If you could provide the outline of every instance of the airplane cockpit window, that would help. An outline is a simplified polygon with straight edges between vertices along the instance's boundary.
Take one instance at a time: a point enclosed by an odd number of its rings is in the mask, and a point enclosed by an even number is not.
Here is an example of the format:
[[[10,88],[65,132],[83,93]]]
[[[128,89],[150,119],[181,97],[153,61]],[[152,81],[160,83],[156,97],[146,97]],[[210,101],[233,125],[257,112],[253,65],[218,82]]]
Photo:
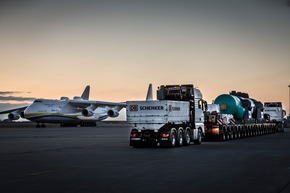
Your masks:
[[[38,103],[36,102],[42,103],[42,100],[35,100],[34,103]]]

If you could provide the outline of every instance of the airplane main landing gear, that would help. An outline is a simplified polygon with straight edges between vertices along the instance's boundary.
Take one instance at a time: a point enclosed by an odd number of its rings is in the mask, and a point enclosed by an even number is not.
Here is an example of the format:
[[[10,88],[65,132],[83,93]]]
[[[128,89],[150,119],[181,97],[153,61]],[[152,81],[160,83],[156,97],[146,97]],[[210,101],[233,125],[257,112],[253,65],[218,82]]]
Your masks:
[[[85,122],[81,122],[80,125],[82,127],[92,127],[97,126],[96,122],[87,122],[83,121]]]
[[[44,123],[41,124],[37,123],[36,128],[45,128],[46,127]]]

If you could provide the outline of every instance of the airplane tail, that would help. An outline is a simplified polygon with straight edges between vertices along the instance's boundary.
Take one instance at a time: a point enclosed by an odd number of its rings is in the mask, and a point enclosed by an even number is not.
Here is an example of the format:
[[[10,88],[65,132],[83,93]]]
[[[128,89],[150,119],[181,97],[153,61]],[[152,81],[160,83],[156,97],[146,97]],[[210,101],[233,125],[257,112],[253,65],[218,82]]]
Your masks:
[[[81,98],[85,100],[89,100],[90,86],[89,85],[87,86],[86,87],[81,96]]]
[[[153,100],[152,85],[153,84],[149,84],[148,91],[147,92],[146,101],[151,100]]]

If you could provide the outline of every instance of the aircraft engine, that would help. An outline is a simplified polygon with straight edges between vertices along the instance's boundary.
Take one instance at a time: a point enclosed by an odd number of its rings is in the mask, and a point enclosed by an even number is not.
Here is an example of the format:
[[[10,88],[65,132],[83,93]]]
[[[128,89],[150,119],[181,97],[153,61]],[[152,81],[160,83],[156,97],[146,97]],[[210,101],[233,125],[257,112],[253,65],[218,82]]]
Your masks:
[[[20,118],[20,114],[16,112],[12,112],[8,114],[8,119],[13,120],[18,120]]]
[[[82,114],[83,116],[88,117],[92,116],[94,114],[93,111],[94,110],[88,109],[87,108],[82,110]]]
[[[119,116],[119,112],[115,110],[110,109],[110,110],[107,111],[108,118],[109,117],[118,117]]]

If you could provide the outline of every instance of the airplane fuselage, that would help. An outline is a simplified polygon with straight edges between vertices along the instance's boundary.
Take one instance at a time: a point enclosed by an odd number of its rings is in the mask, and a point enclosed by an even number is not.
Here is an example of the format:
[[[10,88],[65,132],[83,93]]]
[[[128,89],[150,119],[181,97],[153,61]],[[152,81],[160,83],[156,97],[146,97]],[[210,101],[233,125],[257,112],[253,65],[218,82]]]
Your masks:
[[[37,99],[29,106],[25,109],[24,113],[24,117],[29,120],[34,122],[41,123],[63,123],[78,124],[83,121],[92,122],[100,121],[105,119],[108,117],[107,112],[107,108],[102,107],[98,107],[98,108],[94,110],[94,114],[93,115],[88,117],[82,115],[82,108],[80,108],[73,106],[69,103],[69,100],[55,100],[41,99]]]

